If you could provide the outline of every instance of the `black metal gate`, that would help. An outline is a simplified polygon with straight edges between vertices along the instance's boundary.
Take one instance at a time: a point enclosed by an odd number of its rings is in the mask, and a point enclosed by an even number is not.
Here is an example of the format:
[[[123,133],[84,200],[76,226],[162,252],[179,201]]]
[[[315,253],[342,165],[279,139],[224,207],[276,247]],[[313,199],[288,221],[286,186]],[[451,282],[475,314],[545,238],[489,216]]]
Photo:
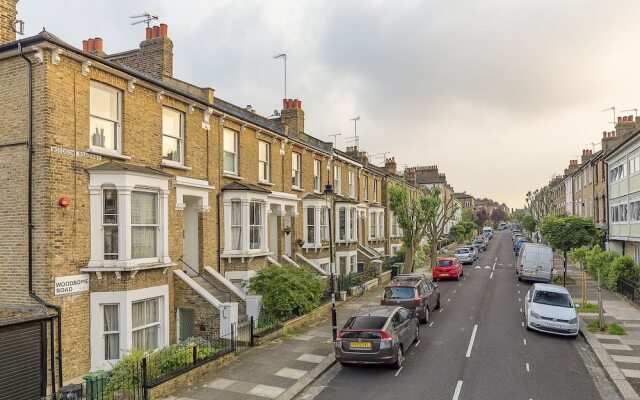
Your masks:
[[[46,389],[46,330],[45,321],[33,321],[0,327],[0,375],[0,397],[10,399],[38,399],[43,395]]]

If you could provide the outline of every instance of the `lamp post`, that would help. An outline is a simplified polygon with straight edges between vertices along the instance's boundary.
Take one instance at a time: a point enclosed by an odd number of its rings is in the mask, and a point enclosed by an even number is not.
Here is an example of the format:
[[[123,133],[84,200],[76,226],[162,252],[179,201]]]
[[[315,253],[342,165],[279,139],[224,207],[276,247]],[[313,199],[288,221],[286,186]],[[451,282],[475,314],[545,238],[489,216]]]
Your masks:
[[[335,267],[334,261],[333,244],[332,215],[334,192],[331,184],[327,183],[324,191],[324,195],[327,206],[329,235],[329,256],[330,280],[332,300],[331,317],[332,315],[332,333],[333,341],[335,342],[337,338],[337,323],[336,304],[335,281],[334,271]]]

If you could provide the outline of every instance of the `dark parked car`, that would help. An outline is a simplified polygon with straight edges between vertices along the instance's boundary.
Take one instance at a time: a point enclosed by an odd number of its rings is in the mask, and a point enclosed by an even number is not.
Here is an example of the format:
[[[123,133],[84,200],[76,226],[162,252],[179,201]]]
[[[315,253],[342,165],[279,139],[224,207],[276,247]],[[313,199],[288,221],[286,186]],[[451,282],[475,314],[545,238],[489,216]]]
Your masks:
[[[372,308],[363,309],[348,320],[339,332],[335,345],[335,359],[345,366],[353,364],[390,364],[399,369],[402,365],[406,354],[411,344],[419,340],[419,323],[414,313],[402,307],[395,307],[380,306]]]
[[[408,309],[416,314],[417,318],[423,323],[429,322],[429,312],[440,307],[440,294],[437,285],[432,282],[422,274],[420,275],[398,275],[385,287],[381,301],[381,305],[396,306],[401,306]]]
[[[485,241],[482,239],[476,239],[473,241],[473,245],[479,249],[479,251],[483,252],[487,249],[487,245]]]

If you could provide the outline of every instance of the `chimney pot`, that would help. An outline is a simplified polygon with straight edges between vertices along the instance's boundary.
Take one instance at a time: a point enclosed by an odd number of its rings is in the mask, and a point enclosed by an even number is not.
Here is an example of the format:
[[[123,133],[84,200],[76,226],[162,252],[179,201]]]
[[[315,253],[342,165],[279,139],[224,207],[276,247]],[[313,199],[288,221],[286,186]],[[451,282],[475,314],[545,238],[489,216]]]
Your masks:
[[[83,40],[82,43],[83,47],[83,51],[86,52],[90,51],[88,49],[88,40]]]
[[[167,37],[168,35],[168,25],[163,23],[161,23],[159,27],[159,36],[162,37]]]
[[[604,131],[601,133],[603,134],[603,138],[606,138],[607,137],[607,133],[608,132]]]
[[[89,39],[88,40],[88,50],[89,52],[93,52],[95,49],[95,39],[91,38]]]
[[[298,106],[301,110],[302,108],[302,104],[301,100],[298,100]]]
[[[159,26],[154,26],[153,29],[153,38],[158,38],[160,33],[160,29]]]
[[[617,119],[618,123],[622,122],[622,117],[618,116],[620,117],[617,117]]]
[[[634,120],[634,119],[633,115],[629,115],[627,118],[628,122],[633,122]]]
[[[147,27],[146,30],[146,40],[151,40],[153,37],[153,28],[151,27]]]
[[[623,116],[622,119],[623,122],[627,122],[627,116]]]
[[[94,39],[94,43],[95,51],[98,52],[103,52],[103,39],[99,37],[97,37]]]

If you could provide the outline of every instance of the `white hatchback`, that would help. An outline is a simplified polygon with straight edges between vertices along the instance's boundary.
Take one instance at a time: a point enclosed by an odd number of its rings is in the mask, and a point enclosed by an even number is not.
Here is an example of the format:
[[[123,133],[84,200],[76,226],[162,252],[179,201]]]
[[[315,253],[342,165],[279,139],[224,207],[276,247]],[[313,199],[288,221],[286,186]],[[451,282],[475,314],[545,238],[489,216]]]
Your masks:
[[[538,331],[551,333],[560,335],[577,337],[579,330],[579,319],[574,304],[568,291],[563,287],[555,285],[535,283],[527,293],[525,300],[524,311],[527,329],[533,329]]]

